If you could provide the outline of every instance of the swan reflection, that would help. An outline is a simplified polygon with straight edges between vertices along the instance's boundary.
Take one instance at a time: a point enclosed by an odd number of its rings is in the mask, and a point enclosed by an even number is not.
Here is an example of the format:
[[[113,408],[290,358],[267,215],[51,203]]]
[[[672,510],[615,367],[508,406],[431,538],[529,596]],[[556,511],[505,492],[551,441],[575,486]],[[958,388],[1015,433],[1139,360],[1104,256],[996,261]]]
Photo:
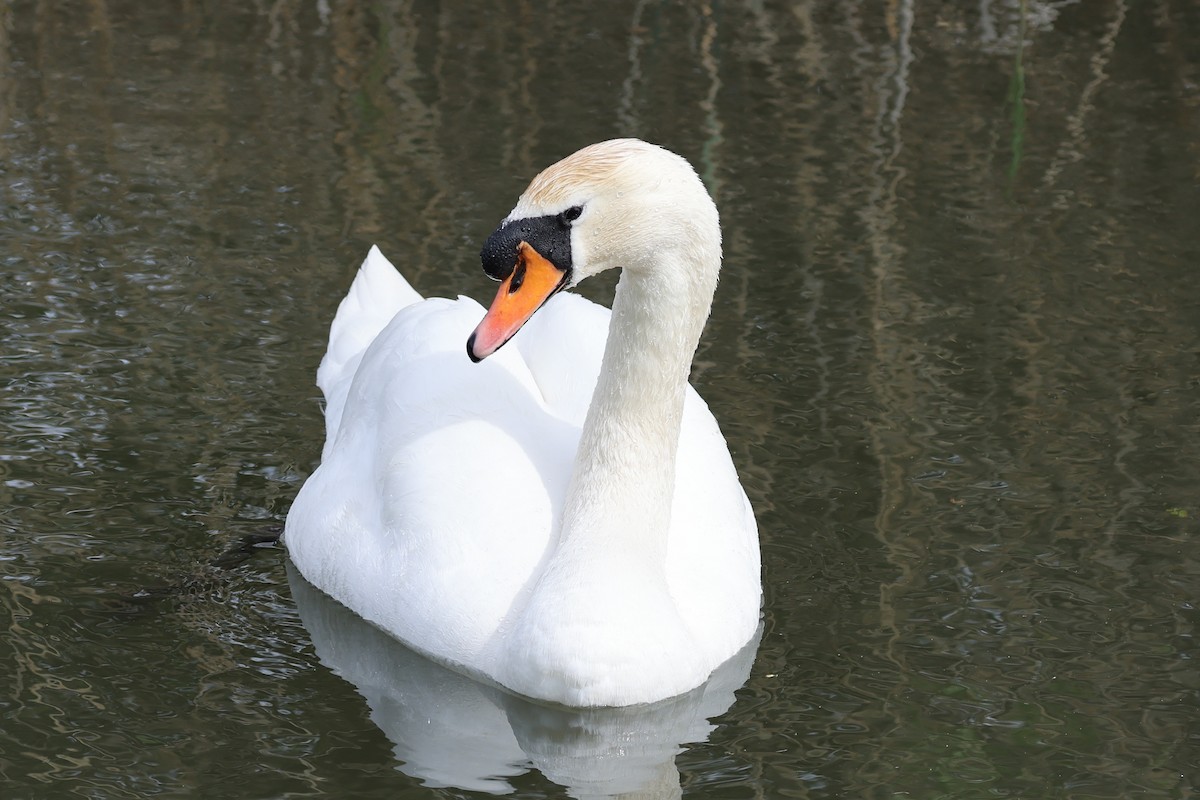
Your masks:
[[[418,655],[311,586],[288,563],[288,578],[299,612],[323,664],[354,685],[369,705],[371,719],[393,743],[400,770],[432,788],[449,787],[494,794],[513,792],[510,780],[534,768],[577,798],[625,796],[652,798],[681,797],[679,774],[674,760],[685,744],[705,741],[716,726],[708,720],[725,712],[734,703],[734,692],[746,682],[758,644],[758,635],[730,661],[720,667],[704,685],[684,695],[647,706],[593,709],[573,709],[541,705],[463,676]]]

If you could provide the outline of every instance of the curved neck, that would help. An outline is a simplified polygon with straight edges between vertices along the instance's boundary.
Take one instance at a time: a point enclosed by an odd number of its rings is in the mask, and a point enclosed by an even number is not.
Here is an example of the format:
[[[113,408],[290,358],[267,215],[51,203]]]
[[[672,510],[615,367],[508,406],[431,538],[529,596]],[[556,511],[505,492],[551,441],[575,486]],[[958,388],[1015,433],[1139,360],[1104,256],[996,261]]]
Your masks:
[[[711,305],[720,258],[719,251],[699,265],[681,253],[663,254],[651,269],[624,269],[617,287],[601,371],[584,425],[564,509],[561,541],[577,546],[593,543],[608,553],[616,553],[657,564],[664,564],[684,399],[691,362]]]

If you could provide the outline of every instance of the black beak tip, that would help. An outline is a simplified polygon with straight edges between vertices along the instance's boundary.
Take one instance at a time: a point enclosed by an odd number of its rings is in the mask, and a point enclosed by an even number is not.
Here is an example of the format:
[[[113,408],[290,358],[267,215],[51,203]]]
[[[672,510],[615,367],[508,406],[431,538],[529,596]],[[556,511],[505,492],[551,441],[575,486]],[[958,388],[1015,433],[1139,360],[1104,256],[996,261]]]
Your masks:
[[[476,336],[473,332],[469,337],[466,344],[466,351],[468,356],[473,363],[478,363],[483,359],[480,357],[476,357],[473,346]]]

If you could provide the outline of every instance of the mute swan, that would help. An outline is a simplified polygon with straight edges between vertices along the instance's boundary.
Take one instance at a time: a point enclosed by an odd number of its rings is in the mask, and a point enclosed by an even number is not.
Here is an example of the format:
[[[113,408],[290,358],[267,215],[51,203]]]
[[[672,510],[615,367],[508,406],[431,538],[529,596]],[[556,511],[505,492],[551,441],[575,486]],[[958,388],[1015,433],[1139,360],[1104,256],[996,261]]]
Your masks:
[[[634,705],[675,696],[700,685],[756,634],[761,594],[757,525],[716,421],[686,379],[712,301],[721,260],[718,212],[688,161],[657,146],[628,138],[589,146],[539,173],[481,250],[484,272],[502,284],[489,310],[466,298],[423,300],[373,247],[335,317],[317,379],[326,399],[326,440],[320,465],[302,487],[287,516],[284,539],[292,560],[306,580],[414,649],[457,669],[528,697],[577,707]],[[623,268],[611,311],[562,290],[614,266]]]

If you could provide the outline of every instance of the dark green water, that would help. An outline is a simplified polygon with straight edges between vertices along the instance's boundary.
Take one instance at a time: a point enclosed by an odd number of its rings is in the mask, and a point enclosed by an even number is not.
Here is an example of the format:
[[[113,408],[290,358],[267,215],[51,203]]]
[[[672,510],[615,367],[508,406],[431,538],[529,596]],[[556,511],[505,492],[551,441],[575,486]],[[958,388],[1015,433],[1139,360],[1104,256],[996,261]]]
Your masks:
[[[1200,9],[1189,0],[1040,2],[915,3],[910,0],[773,3],[175,3],[11,1],[0,7],[0,797],[457,798],[510,788],[520,797],[603,796],[717,798],[1195,798],[1200,787]],[[761,524],[766,599],[763,638],[747,680],[641,714],[567,715],[497,695],[423,663],[290,578],[283,549],[242,543],[271,533],[318,458],[323,434],[314,376],[334,309],[371,242],[379,244],[425,294],[492,295],[477,250],[533,173],[583,144],[637,134],[687,155],[706,178],[723,213],[727,264],[693,378],[721,421]]]

